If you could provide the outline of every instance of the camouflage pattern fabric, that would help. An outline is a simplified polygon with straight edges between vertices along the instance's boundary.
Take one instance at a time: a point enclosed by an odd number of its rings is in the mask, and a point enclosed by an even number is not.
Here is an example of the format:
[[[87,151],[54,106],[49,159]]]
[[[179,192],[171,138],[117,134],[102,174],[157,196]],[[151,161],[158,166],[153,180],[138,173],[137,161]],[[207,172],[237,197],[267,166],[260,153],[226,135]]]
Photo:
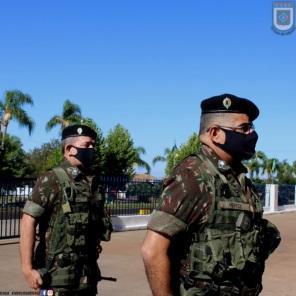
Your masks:
[[[39,217],[44,213],[47,208],[50,208],[55,200],[58,199],[60,193],[60,189],[58,181],[56,176],[51,170],[38,178],[36,183],[31,194],[26,202],[24,207],[23,212],[35,218]]]
[[[183,160],[174,170],[172,174],[164,180],[164,186],[159,205],[152,215],[147,228],[171,237],[185,230],[190,224],[203,224],[207,219],[208,212],[211,207],[213,194],[215,189],[212,184],[211,171],[197,155],[191,155]],[[231,190],[235,192],[240,192],[242,187],[244,186],[246,169],[242,164],[237,164],[237,166],[232,168],[219,160],[215,153],[207,145],[202,145],[199,153],[208,159],[224,175]]]
[[[34,259],[34,267],[39,270],[42,275],[44,280],[44,284],[43,288],[55,288],[55,291],[70,291],[74,292],[77,286],[77,292],[91,289],[96,292],[97,281],[100,279],[100,273],[96,261],[101,250],[100,243],[101,240],[109,240],[112,229],[111,219],[104,209],[104,192],[97,179],[93,176],[87,176],[76,167],[72,166],[66,160],[60,167],[46,173],[38,179],[31,196],[26,203],[23,212],[38,219],[39,223],[39,234],[40,240],[35,252]]]
[[[36,218],[40,217],[46,210],[51,210],[54,206],[57,201],[62,197],[62,193],[57,176],[52,170],[50,170],[39,177],[33,189],[32,194],[28,199],[24,207],[23,212]],[[72,166],[68,161],[64,161],[60,166],[65,169],[71,180],[80,184],[80,183],[85,185],[87,192],[89,192],[90,185],[84,174],[76,167]],[[81,187],[81,185],[78,186]]]
[[[264,261],[260,247],[259,238],[264,235],[263,230],[262,207],[259,199],[250,180],[245,177],[246,168],[239,163],[231,167],[217,157],[209,147],[203,145],[200,151],[195,155],[191,155],[175,168],[172,174],[165,181],[161,201],[157,209],[153,212],[148,228],[171,238],[171,244],[169,252],[172,266],[172,281],[174,285],[174,295],[226,295],[258,295],[261,290],[261,277],[264,270]],[[274,235],[271,239],[270,246],[264,246],[268,254],[278,245],[280,236],[275,226],[271,226]]]
[[[207,214],[212,202],[212,189],[207,184],[207,180],[203,180],[204,170],[207,170],[210,175],[208,168],[205,168],[201,159],[195,155],[191,155],[183,160],[183,162],[176,166],[173,172],[165,181],[160,203],[152,215],[147,228],[171,237],[186,229],[188,225],[195,223],[201,224],[205,221]],[[217,165],[218,162],[218,158],[207,146],[203,146],[201,152]]]

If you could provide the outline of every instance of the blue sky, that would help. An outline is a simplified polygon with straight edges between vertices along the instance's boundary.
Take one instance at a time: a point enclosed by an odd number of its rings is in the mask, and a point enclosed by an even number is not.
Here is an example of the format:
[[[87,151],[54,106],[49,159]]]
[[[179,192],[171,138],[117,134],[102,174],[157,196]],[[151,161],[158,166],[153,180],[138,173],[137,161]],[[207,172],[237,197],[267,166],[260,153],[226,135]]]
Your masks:
[[[45,125],[52,115],[61,113],[63,102],[68,99],[80,105],[83,115],[94,119],[105,134],[119,122],[129,130],[136,145],[145,147],[147,152],[143,159],[151,163],[153,157],[162,153],[166,147],[171,147],[175,140],[178,146],[198,129],[201,100],[210,96],[228,92],[253,100],[261,110],[261,114],[255,125],[260,137],[257,147],[269,156],[290,161],[296,160],[295,117],[296,97],[296,31],[289,35],[281,36],[272,31],[272,0],[218,0],[206,1],[188,0],[184,1],[168,0],[52,1],[21,1],[7,0],[0,3],[0,93],[2,98],[6,90],[19,89],[31,95],[35,106],[26,108],[37,124],[33,134],[29,137],[26,130],[11,122],[8,132],[21,138],[26,151],[59,136],[58,127],[47,134]],[[160,178],[163,174],[164,164],[159,164],[152,168],[152,173]]]

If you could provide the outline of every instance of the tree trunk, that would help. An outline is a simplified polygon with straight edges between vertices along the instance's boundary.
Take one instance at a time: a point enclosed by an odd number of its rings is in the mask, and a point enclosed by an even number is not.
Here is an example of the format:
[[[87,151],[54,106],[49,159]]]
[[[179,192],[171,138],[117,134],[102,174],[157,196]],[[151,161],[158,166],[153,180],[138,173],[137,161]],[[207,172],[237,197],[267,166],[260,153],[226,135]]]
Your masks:
[[[3,150],[4,150],[4,143],[6,134],[9,121],[11,118],[11,113],[9,112],[5,113],[4,113],[3,117],[1,119],[1,134],[2,132],[1,139],[1,145],[0,149]]]
[[[1,139],[1,150],[4,150],[4,144],[7,128],[7,124],[6,124],[2,122],[1,123],[1,134],[2,132]]]

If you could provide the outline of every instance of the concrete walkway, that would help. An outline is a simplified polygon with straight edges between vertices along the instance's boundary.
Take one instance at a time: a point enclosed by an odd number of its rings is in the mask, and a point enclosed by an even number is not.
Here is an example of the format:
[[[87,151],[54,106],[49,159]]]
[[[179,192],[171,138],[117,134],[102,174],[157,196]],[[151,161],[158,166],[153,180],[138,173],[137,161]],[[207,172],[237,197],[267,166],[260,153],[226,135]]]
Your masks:
[[[144,269],[140,255],[140,247],[145,235],[145,231],[131,231],[129,232],[114,233],[111,242],[103,244],[103,253],[100,259],[100,264],[103,276],[109,277],[110,276],[118,278],[117,282],[102,281],[99,285],[99,295],[106,296],[151,296],[145,276]],[[282,214],[269,215],[268,218],[279,227],[283,239],[281,245],[268,261],[266,265],[266,271],[264,275],[264,289],[261,295],[266,296],[292,296],[296,295],[296,257],[295,253],[296,247],[296,213],[286,213]],[[0,241],[0,296],[4,294],[1,292],[23,292],[24,295],[30,291],[27,287],[20,271],[19,256],[18,248],[19,248],[18,240],[10,241]],[[13,295],[11,293],[6,295]],[[23,295],[18,293],[17,295]]]

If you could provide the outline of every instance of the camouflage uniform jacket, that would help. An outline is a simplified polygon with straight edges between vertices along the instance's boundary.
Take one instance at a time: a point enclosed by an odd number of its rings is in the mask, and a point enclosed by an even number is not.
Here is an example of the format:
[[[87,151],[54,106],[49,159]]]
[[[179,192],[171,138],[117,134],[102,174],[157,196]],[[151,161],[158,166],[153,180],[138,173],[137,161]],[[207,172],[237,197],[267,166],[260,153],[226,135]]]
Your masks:
[[[23,212],[37,219],[39,223],[39,231],[40,241],[35,254],[34,267],[40,269],[44,268],[46,265],[46,259],[48,256],[49,245],[52,244],[53,228],[49,226],[51,219],[56,215],[60,208],[64,195],[58,178],[54,171],[50,170],[38,178],[31,195],[27,201],[23,210]],[[86,175],[76,167],[71,165],[68,161],[64,161],[61,166],[65,171],[69,178],[69,181],[74,184],[78,196],[85,196],[88,201],[88,206],[90,210],[97,201],[99,196],[102,203],[97,213],[102,219],[106,218],[106,213],[104,209],[104,201],[102,188],[98,183],[95,177]],[[100,251],[100,239],[90,240],[91,244],[84,247],[92,253]],[[96,258],[92,258],[92,262],[88,262],[93,266],[90,268],[96,268]],[[91,280],[96,287],[98,273],[96,275],[96,280]],[[65,230],[61,229],[62,233]],[[100,271],[97,270],[96,273]]]
[[[162,234],[172,240],[169,251],[172,268],[172,284],[175,284],[174,291],[178,291],[181,277],[181,289],[190,289],[190,293],[185,292],[181,295],[205,295],[202,291],[192,294],[191,289],[198,289],[197,283],[211,282],[216,285],[216,279],[219,275],[219,282],[224,283],[226,278],[230,285],[234,278],[225,272],[217,273],[217,267],[223,263],[227,272],[231,269],[239,274],[244,273],[242,281],[234,285],[240,287],[241,282],[248,286],[252,286],[252,295],[256,295],[261,288],[260,278],[264,269],[264,261],[277,244],[279,235],[276,228],[270,227],[274,229],[271,243],[266,241],[261,244],[266,248],[261,252],[260,245],[256,242],[261,235],[259,228],[263,225],[262,208],[260,201],[250,180],[245,177],[246,168],[240,163],[230,166],[218,159],[217,155],[206,145],[202,145],[201,149],[196,155],[192,155],[183,160],[174,170],[172,174],[165,180],[161,201],[157,209],[152,213],[150,222],[148,224],[148,229]],[[250,261],[255,272],[250,276],[245,274]],[[246,245],[241,249],[240,236]],[[222,254],[233,256],[224,258]],[[246,278],[251,282],[246,284]],[[216,242],[212,241],[216,235]],[[260,257],[266,257],[262,261]]]
[[[212,203],[212,194],[208,189],[204,181],[198,176],[201,175],[202,161],[197,155],[191,155],[183,160],[174,170],[170,176],[165,179],[163,193],[162,191],[161,201],[158,207],[153,213],[147,228],[167,236],[172,237],[186,230],[189,225],[196,224],[202,224],[206,220],[208,211]],[[208,158],[219,170],[226,178],[229,185],[237,191],[241,190],[241,185],[239,181],[243,182],[245,173],[248,171],[243,165],[239,164],[234,168],[232,168],[219,159],[215,153],[206,145],[203,145],[199,152]]]

